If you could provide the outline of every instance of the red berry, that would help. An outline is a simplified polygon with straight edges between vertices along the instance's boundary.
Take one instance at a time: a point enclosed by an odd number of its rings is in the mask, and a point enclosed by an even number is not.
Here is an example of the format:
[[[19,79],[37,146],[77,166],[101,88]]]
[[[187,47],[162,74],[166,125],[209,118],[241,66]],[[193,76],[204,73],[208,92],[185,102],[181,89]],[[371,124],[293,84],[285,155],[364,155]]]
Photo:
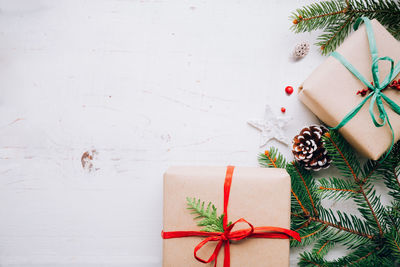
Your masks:
[[[400,90],[400,85],[397,85],[396,88],[398,90]]]
[[[357,95],[365,96],[368,92],[370,90],[368,88],[364,88],[364,89],[357,91]]]
[[[285,92],[289,95],[291,95],[293,92],[294,91],[292,86],[288,86],[285,88]]]
[[[286,110],[283,106],[281,109],[282,114],[283,113],[287,112],[286,111]]]
[[[391,86],[396,86],[397,85],[397,81],[395,79],[393,82],[392,80]]]

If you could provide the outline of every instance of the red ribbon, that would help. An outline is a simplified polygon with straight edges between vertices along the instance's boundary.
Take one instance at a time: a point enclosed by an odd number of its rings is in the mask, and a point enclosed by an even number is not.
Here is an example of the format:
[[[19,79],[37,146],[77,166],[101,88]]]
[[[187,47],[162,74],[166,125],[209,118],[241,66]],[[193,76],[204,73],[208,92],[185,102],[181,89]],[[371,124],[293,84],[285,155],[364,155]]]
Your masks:
[[[272,238],[287,239],[291,237],[300,242],[300,235],[296,232],[288,229],[277,227],[255,227],[249,222],[242,218],[238,220],[229,226],[228,225],[228,213],[227,211],[234,167],[235,166],[228,166],[227,169],[224,186],[224,211],[223,226],[224,232],[214,232],[192,231],[180,231],[162,232],[162,238],[166,239],[188,237],[196,236],[203,237],[207,237],[196,246],[194,250],[194,257],[199,261],[205,263],[209,263],[215,260],[214,267],[217,267],[217,257],[222,246],[224,246],[224,251],[225,255],[224,260],[224,267],[230,267],[230,241],[238,241],[249,237],[256,238]],[[206,260],[197,256],[197,252],[206,244],[211,241],[216,241],[217,244],[211,256]],[[248,224],[250,228],[233,231],[232,230],[237,223],[244,223]]]

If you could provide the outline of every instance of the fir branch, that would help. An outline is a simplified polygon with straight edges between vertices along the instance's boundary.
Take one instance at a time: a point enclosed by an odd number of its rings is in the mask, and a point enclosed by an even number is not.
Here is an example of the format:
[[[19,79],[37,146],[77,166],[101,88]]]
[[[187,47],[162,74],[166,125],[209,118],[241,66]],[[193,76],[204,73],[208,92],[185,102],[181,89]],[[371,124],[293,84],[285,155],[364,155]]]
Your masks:
[[[334,165],[341,171],[344,176],[353,178],[356,183],[360,182],[358,176],[360,172],[360,166],[356,157],[349,144],[335,131],[331,131],[326,133],[324,137],[323,136],[325,146],[328,151],[328,153],[331,157]]]
[[[299,234],[301,237],[301,242],[291,241],[291,246],[295,247],[309,245],[318,240],[319,240],[321,235],[325,230],[328,226],[324,225],[308,220],[304,223],[306,226],[296,230]]]
[[[337,132],[330,131],[324,138],[325,146],[333,160],[333,165],[338,168],[343,177],[321,178],[317,184],[312,172],[307,171],[295,162],[288,163],[283,159],[277,160],[280,154],[277,150],[273,150],[273,158],[270,153],[265,155],[267,164],[261,165],[268,167],[278,167],[276,162],[285,162],[286,169],[291,177],[292,186],[291,203],[291,228],[298,232],[302,238],[301,242],[290,241],[291,246],[304,246],[314,244],[313,249],[309,252],[301,254],[299,266],[391,266],[400,255],[400,183],[398,179],[400,172],[400,143],[396,144],[387,159],[379,164],[373,161],[366,161],[362,167],[353,150]],[[321,199],[326,197],[338,200],[342,200],[351,198],[357,205],[362,217],[360,218],[354,215],[339,211],[334,212],[330,209],[324,208],[321,204]],[[371,182],[383,177],[391,195],[395,197],[390,207],[384,207]],[[328,252],[336,244],[344,245],[348,250],[348,254],[340,258],[328,261],[324,258]]]
[[[292,188],[291,191],[291,192],[294,197],[300,206],[306,216],[310,216],[308,215],[310,214],[308,210],[306,210],[302,203],[299,199],[298,197],[293,190]]]
[[[299,227],[295,229],[294,230],[294,231],[298,231],[304,228],[309,226],[309,220],[308,220],[305,222]]]
[[[338,229],[344,231],[361,236],[367,238],[372,239],[373,237],[373,236],[368,234],[357,231],[346,227],[344,227],[340,225],[332,223],[331,222],[320,219],[319,218],[311,217],[310,219],[313,221],[318,222],[327,226],[330,226]]]
[[[302,231],[303,234],[310,235],[307,233],[315,233],[316,231],[315,227],[310,227],[311,222],[319,223],[314,226],[322,225],[324,227],[331,227],[337,230],[342,231],[353,234],[359,236],[363,238],[373,239],[374,237],[369,231],[367,226],[359,219],[353,215],[349,217],[345,214],[340,213],[339,210],[337,213],[339,217],[338,220],[331,210],[324,210],[323,208],[321,214],[324,218],[315,217],[311,216],[306,216],[298,214],[291,214],[296,217],[305,219],[299,224],[300,226],[295,230],[297,231],[302,229],[305,227],[309,228],[305,231]]]
[[[343,42],[349,32],[350,32],[354,19],[353,17],[348,17],[348,18],[344,20],[340,20],[335,24],[330,25],[325,28],[326,33],[323,34],[317,38],[318,42],[317,41],[316,45],[321,46],[320,47],[324,54],[325,54],[326,50],[329,50],[331,46],[332,47],[336,47],[341,43]]]
[[[399,167],[400,158],[399,143],[397,143],[388,159],[382,167],[378,170],[383,176],[384,182],[387,187],[388,187],[389,191],[389,195],[390,195],[398,202],[400,202],[400,180],[399,182],[400,166]]]
[[[344,139],[335,131],[331,131],[325,134],[325,145],[334,162],[335,166],[345,174],[345,175],[350,176],[354,179],[355,184],[357,184],[360,192],[364,198],[359,198],[358,195],[355,195],[356,202],[360,205],[359,209],[363,216],[377,227],[381,236],[383,235],[383,230],[379,219],[370,200],[369,199],[358,176],[360,172],[360,168],[357,160],[354,153],[350,147]],[[381,210],[383,208],[378,197],[375,196],[375,191],[372,190],[371,197],[375,199],[373,203],[375,207]]]
[[[333,240],[330,240],[330,237],[324,234],[315,242],[315,243],[311,251],[314,254],[320,256],[318,257],[323,257],[327,255],[331,248],[332,249],[334,247],[335,243]]]
[[[380,161],[378,161],[368,160],[364,165],[362,170],[363,176],[362,183],[364,184],[368,181],[372,179],[377,178],[381,176],[378,171],[381,166],[381,165]]]
[[[332,0],[330,1],[326,1],[310,4],[312,5],[305,6],[300,9],[297,9],[290,17],[292,20],[294,25],[292,25],[291,29],[296,32],[303,32],[310,31],[318,29],[322,29],[334,22],[337,17],[343,16],[347,7],[346,3],[343,1]]]
[[[321,239],[320,242],[319,244],[318,242],[314,248],[314,253],[319,254],[321,256],[326,255],[328,253],[329,249],[333,247],[334,244],[335,243],[329,240]],[[322,245],[320,243],[323,242]]]
[[[304,267],[314,266],[321,267],[325,267],[327,263],[327,261],[322,258],[319,254],[307,252],[303,252],[305,253],[300,254],[301,258],[299,264],[299,266]]]
[[[217,210],[213,204],[209,202],[206,208],[205,206],[205,202],[201,202],[201,200],[199,199],[186,197],[188,208],[186,209],[191,210],[191,214],[198,215],[193,219],[203,219],[198,221],[196,225],[204,227],[199,231],[210,232],[224,232],[223,225],[223,219],[224,215],[217,216]]]
[[[393,231],[386,235],[386,242],[387,244],[394,256],[400,258],[400,239],[399,234],[397,231]]]
[[[372,225],[377,227],[381,236],[383,235],[383,229],[381,223],[383,219],[384,206],[380,203],[380,197],[376,196],[376,192],[372,188],[371,184],[367,184],[367,190],[369,191],[364,190],[363,186],[359,185],[360,190],[362,197],[356,195],[354,199],[357,204],[359,205],[359,209],[358,209],[365,219]],[[372,201],[369,200],[371,197]]]
[[[286,161],[284,157],[281,153],[279,153],[277,149],[273,147],[272,147],[268,150],[266,150],[264,154],[260,154],[258,159],[261,166],[271,168],[285,168],[286,166]]]
[[[393,266],[391,265],[383,265],[384,262],[386,262],[385,259],[379,259],[378,253],[381,249],[381,247],[374,245],[366,245],[358,247],[358,249],[351,252],[347,255],[343,257],[337,259],[332,262],[332,266],[357,266],[361,267],[368,266]]]
[[[396,203],[392,208],[388,210],[386,214],[386,218],[388,222],[391,226],[393,226],[392,230],[385,236],[386,241],[391,251],[396,257],[400,258],[400,233],[399,229],[400,225],[400,213],[395,206],[396,206],[400,203]]]
[[[361,257],[353,262],[350,262],[349,265],[355,265],[353,264],[358,263],[362,261],[372,255],[375,251],[376,250],[373,250],[369,252],[365,255]]]
[[[312,231],[312,232],[302,235],[300,235],[301,237],[301,241],[304,245],[304,241],[308,238],[313,236],[319,233],[320,233],[327,228],[327,225],[323,225],[321,226],[317,229]]]
[[[335,177],[331,177],[331,178],[320,179],[319,182],[320,184],[319,191],[322,195],[322,196],[326,197],[330,199],[336,199],[334,200],[342,199],[346,200],[352,197],[356,194],[359,194],[360,192],[355,184],[351,181],[350,181],[343,179],[339,179]]]
[[[305,170],[301,167],[296,162],[292,162],[291,165],[297,173],[299,177],[300,177],[305,189],[306,189],[307,193],[315,215],[318,216],[318,212],[314,203],[312,195],[311,195],[309,187],[307,185],[305,178],[307,175],[308,179],[308,183],[312,183],[313,181],[310,172]]]
[[[293,22],[291,29],[295,32],[309,32],[323,28],[324,32],[318,39],[317,45],[320,46],[323,54],[327,54],[335,50],[343,41],[351,31],[351,27],[355,20],[360,17],[365,16],[371,19],[376,19],[392,33],[395,38],[400,39],[400,4],[398,1],[382,0],[330,0],[310,4],[299,9],[292,13],[290,18]]]

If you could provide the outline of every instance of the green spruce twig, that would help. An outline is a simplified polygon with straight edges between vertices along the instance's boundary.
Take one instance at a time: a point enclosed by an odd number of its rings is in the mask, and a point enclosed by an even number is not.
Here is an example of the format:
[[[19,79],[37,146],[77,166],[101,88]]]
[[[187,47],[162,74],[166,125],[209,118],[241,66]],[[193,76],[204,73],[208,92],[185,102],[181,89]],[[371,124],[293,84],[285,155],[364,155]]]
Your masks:
[[[400,5],[399,1],[387,0],[330,0],[326,1],[322,1],[311,4],[298,9],[290,15],[290,19],[294,22],[291,28],[295,33],[304,32],[310,32],[315,30],[322,29],[323,33],[319,36],[316,44],[320,47],[323,54],[327,54],[335,50],[352,30],[352,26],[356,19],[363,16],[373,19],[377,19],[381,24],[385,26],[388,30],[395,38],[400,39]]]
[[[333,165],[338,169],[341,177],[333,177],[314,179],[314,173],[306,170],[299,163],[288,162],[274,147],[259,156],[260,166],[274,168],[285,168],[291,176],[292,189],[291,206],[291,229],[299,232],[303,242],[291,242],[291,246],[298,246],[313,245],[312,250],[300,254],[299,266],[393,266],[400,255],[400,143],[396,144],[387,159],[382,162],[369,160],[362,165],[351,147],[337,131],[330,131],[323,137],[324,145],[327,149]],[[338,201],[345,200],[353,200],[358,207],[360,214],[358,216],[339,210],[335,212],[325,207],[321,203],[322,198],[331,198]],[[389,195],[393,197],[393,203],[389,206],[384,206],[374,188],[373,181],[384,179],[387,186]],[[328,260],[324,257],[336,245],[345,246],[348,250],[347,255],[334,260]]]
[[[223,225],[223,221],[224,215],[217,216],[217,209],[210,201],[206,207],[204,202],[199,199],[187,197],[187,210],[191,210],[191,214],[197,215],[194,219],[202,219],[196,223],[198,224],[196,225],[204,227],[200,231],[209,232],[224,232]],[[228,226],[232,223],[230,222]]]

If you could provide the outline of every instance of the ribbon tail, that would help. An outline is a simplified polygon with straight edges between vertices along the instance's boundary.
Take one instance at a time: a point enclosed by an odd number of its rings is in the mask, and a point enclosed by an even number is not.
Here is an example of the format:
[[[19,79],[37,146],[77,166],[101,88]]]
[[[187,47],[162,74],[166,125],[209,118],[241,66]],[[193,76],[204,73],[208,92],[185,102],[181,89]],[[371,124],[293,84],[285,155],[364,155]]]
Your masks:
[[[220,235],[221,233],[216,232],[212,232],[194,231],[176,231],[166,232],[162,231],[161,235],[163,239],[168,239],[186,237],[191,237],[195,236],[202,237],[215,237]]]
[[[387,117],[387,121],[391,131],[392,137],[391,145],[390,147],[379,162],[380,163],[381,163],[386,160],[386,159],[390,154],[393,148],[394,144],[395,137],[394,132],[394,131],[390,122],[388,118]]]
[[[390,147],[380,161],[381,162],[383,162],[389,155],[393,148],[395,140],[395,136],[394,131],[391,124],[388,116],[386,112],[385,113],[385,118],[388,124],[391,131],[392,137],[392,139]],[[386,95],[382,94],[382,98],[387,102],[390,107],[396,114],[400,115],[400,106],[398,105],[388,97]]]
[[[223,244],[223,241],[219,239],[219,241],[213,237],[209,237],[201,242],[195,247],[194,252],[194,257],[199,261],[203,263],[209,263],[215,260],[215,265],[216,267],[217,258],[220,250]],[[210,241],[218,241],[218,243],[215,248],[212,254],[207,260],[200,258],[197,254],[197,253],[205,244],[209,242]]]
[[[256,227],[254,232],[251,236],[251,237],[264,238],[278,238],[285,239],[289,237],[291,237],[300,242],[301,238],[298,232],[289,229],[278,227]]]
[[[388,97],[386,95],[382,94],[382,98],[386,101],[392,110],[399,115],[400,115],[400,106],[398,105]]]
[[[377,96],[377,94],[373,94],[369,107],[369,112],[375,127],[381,127],[385,125],[387,121],[387,115],[381,99],[381,95]],[[377,107],[379,112],[379,117],[381,121],[382,122],[378,122],[375,116],[374,109],[374,105],[375,103]]]
[[[225,242],[224,251],[224,267],[230,267],[230,245],[229,241],[227,241]]]
[[[290,236],[299,242],[301,242],[301,238],[299,233],[294,231],[290,230],[291,233],[288,235]]]

